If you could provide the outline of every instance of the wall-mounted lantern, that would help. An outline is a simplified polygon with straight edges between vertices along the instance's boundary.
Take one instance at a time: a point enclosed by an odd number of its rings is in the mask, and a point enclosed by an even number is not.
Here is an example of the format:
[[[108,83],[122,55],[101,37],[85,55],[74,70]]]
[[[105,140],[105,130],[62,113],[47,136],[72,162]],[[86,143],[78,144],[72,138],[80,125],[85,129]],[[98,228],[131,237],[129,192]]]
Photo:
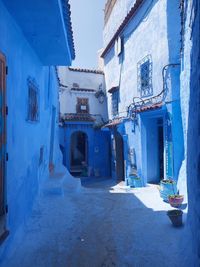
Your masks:
[[[105,93],[102,88],[103,86],[104,85],[100,84],[99,89],[95,94],[95,96],[98,100],[101,105],[103,103],[106,96]]]
[[[95,96],[98,100],[101,105],[104,101],[106,95],[105,94],[102,90],[100,90],[96,92],[95,95]]]

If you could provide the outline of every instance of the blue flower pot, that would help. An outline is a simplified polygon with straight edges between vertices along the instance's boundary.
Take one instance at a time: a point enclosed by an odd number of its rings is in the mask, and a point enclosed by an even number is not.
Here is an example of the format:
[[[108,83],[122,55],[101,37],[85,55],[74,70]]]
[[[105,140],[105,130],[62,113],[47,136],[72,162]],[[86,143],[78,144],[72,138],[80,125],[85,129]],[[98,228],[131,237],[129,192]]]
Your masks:
[[[141,179],[136,176],[129,176],[128,181],[129,186],[132,187],[136,188],[141,187],[142,187],[142,184]]]
[[[170,195],[174,195],[177,194],[177,186],[175,181],[173,180],[162,180],[160,183],[160,195],[163,200],[167,202],[168,202],[168,198]]]

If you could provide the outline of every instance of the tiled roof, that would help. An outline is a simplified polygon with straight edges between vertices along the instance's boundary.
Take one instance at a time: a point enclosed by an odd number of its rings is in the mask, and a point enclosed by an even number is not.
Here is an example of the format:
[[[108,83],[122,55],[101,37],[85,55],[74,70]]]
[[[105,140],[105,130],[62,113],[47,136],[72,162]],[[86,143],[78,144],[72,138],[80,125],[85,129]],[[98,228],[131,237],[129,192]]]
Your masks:
[[[65,122],[68,121],[80,121],[93,122],[96,120],[89,114],[85,114],[73,113],[69,113],[67,114],[61,115],[61,121]]]
[[[151,111],[157,109],[162,108],[162,103],[158,103],[153,105],[147,106],[143,106],[139,108],[138,107],[136,111],[138,112],[138,113],[147,111]]]
[[[68,38],[70,49],[72,60],[76,59],[75,58],[75,51],[73,35],[72,25],[71,18],[71,14],[69,0],[62,0],[63,14],[64,19],[67,31],[68,35]]]
[[[71,71],[79,72],[92,73],[96,74],[100,74],[104,75],[104,72],[100,70],[93,70],[89,69],[75,68],[69,67],[68,69]]]
[[[97,90],[93,89],[81,88],[71,88],[71,91],[86,92],[94,92]]]
[[[119,124],[123,121],[123,118],[119,118],[115,119],[111,121],[102,127],[103,128],[110,128],[114,127]]]
[[[137,108],[136,112],[139,113],[145,112],[147,111],[151,111],[157,109],[162,108],[163,104],[161,103],[157,103],[159,104],[155,104],[150,106],[143,106],[139,108]],[[122,117],[120,118],[118,118],[114,119],[108,123],[103,126],[102,128],[112,128],[118,125],[127,119],[129,118]]]
[[[145,0],[136,0],[135,4],[134,5],[129,12],[117,30],[111,40],[106,47],[101,55],[102,58],[104,58],[107,53],[110,49],[114,43],[115,41],[124,29],[129,22],[130,22],[132,18],[135,14],[140,6],[141,6],[144,1]]]

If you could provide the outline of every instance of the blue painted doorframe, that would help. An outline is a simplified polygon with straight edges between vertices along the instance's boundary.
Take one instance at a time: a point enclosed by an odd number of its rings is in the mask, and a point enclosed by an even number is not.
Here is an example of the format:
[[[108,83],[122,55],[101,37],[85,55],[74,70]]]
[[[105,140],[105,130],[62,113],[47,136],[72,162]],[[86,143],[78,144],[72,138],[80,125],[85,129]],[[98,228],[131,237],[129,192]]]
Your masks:
[[[164,106],[162,109],[146,112],[140,114],[141,120],[141,138],[142,156],[142,160],[141,165],[142,169],[141,171],[144,184],[149,183],[147,182],[159,183],[161,179],[165,178],[166,174],[166,157],[167,159],[166,150],[166,126],[165,128],[166,120],[166,109]],[[159,147],[159,139],[158,126],[159,128],[158,121],[160,119],[162,120],[163,128],[163,166],[164,170],[163,171],[164,177],[161,177],[160,170]]]

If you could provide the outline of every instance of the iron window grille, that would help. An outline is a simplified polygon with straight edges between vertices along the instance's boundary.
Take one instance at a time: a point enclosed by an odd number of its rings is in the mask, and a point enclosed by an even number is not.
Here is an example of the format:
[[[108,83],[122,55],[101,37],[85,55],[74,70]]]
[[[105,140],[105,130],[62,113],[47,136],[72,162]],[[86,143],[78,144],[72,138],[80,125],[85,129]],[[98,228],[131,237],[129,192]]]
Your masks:
[[[35,80],[33,79],[28,78],[28,82],[27,80],[28,86],[28,109],[27,120],[30,121],[35,122],[39,121],[39,99],[38,86],[36,84]]]
[[[118,115],[119,109],[119,89],[118,89],[112,92],[112,115],[114,116]]]
[[[152,63],[151,56],[149,55],[147,56],[139,62],[138,63],[138,91],[140,92],[140,96],[143,97],[148,97],[153,95],[152,78]]]

